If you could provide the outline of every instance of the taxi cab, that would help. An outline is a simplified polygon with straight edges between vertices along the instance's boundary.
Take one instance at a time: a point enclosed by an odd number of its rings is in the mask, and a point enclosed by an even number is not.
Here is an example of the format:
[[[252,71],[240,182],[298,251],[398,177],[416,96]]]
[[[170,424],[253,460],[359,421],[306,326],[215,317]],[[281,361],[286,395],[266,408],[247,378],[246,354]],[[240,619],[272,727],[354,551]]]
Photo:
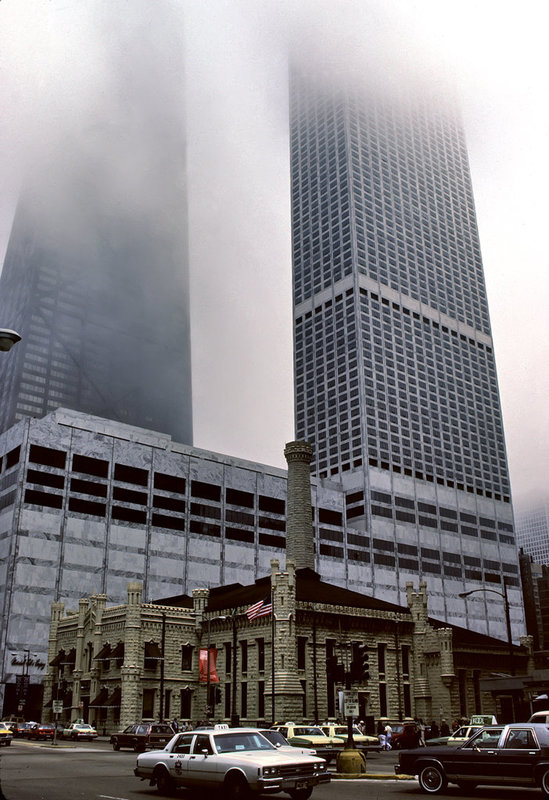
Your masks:
[[[287,740],[290,745],[298,747],[312,747],[318,755],[329,760],[334,757],[337,753],[343,749],[344,742],[340,737],[327,735],[320,726],[313,725],[297,724],[293,722],[288,722],[282,725],[273,725],[270,729],[279,731]]]
[[[360,747],[375,747],[379,750],[379,741],[377,737],[365,734],[363,734],[357,726],[353,725],[353,742]],[[330,724],[319,726],[324,734],[332,738],[340,738],[344,743],[347,741],[348,733],[347,725]]]
[[[282,753],[255,728],[230,728],[226,725],[218,725],[211,729],[203,729],[176,734],[163,750],[148,752],[138,755],[134,775],[156,786],[160,794],[171,794],[179,787],[200,787],[220,790],[220,796],[225,800],[247,797],[252,793],[268,792],[272,793],[287,792],[293,800],[308,800],[315,786],[330,781],[326,761],[318,757],[299,753]]]
[[[12,730],[8,727],[6,723],[2,722],[0,724],[0,745],[5,746],[10,746],[13,737]]]

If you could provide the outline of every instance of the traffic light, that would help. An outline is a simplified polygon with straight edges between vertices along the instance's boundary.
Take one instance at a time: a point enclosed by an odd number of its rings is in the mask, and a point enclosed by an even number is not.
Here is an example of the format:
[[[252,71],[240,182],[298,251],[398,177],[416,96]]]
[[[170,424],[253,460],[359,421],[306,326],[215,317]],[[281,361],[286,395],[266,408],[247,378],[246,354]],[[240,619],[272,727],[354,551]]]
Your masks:
[[[353,659],[351,663],[351,680],[354,682],[363,682],[368,680],[370,676],[369,669],[369,657],[367,645],[364,643],[359,644],[355,644],[353,650]]]
[[[338,663],[336,656],[329,656],[326,661],[326,668],[328,680],[337,683],[344,683],[345,677],[344,668],[342,663]]]
[[[366,644],[360,644],[358,650],[358,656],[360,665],[361,677],[362,680],[365,681],[369,680],[370,676],[369,667],[369,656],[368,649]]]

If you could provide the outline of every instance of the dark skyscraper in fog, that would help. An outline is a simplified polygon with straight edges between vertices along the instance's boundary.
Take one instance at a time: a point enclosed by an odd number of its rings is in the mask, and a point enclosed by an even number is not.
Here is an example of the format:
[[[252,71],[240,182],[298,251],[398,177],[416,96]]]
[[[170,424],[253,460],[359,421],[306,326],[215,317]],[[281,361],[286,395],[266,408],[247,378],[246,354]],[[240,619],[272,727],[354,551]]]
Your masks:
[[[22,341],[0,364],[0,426],[3,431],[23,416],[39,417],[60,406],[171,434],[176,441],[192,443],[191,381],[186,212],[183,190],[179,207],[163,208],[159,201],[118,203],[105,190],[105,168],[93,147],[97,141],[96,132],[86,153],[77,146],[72,154],[65,153],[20,199],[0,282],[0,318],[4,326],[13,327],[22,335]]]
[[[95,49],[95,66],[84,60],[77,90],[65,95],[64,106],[51,99],[42,134],[29,161],[0,281],[0,325],[18,330],[23,340],[0,363],[0,431],[25,416],[40,417],[59,406],[170,434],[177,441],[192,444],[191,371],[187,229],[187,191],[183,45],[177,12],[164,3],[152,10],[149,4],[136,0],[135,16],[121,15],[107,3],[98,3],[82,23],[84,34]]]
[[[347,493],[347,525],[355,526],[364,551],[353,567],[353,575],[385,592],[419,576],[428,580],[439,613],[475,616],[489,599],[480,594],[466,605],[455,596],[466,590],[505,582],[506,587],[519,587],[506,451],[483,270],[464,134],[458,115],[447,99],[424,94],[414,86],[369,89],[358,81],[316,80],[314,69],[293,72],[291,91],[291,140],[296,436],[314,444],[313,472],[320,478],[342,481]]]

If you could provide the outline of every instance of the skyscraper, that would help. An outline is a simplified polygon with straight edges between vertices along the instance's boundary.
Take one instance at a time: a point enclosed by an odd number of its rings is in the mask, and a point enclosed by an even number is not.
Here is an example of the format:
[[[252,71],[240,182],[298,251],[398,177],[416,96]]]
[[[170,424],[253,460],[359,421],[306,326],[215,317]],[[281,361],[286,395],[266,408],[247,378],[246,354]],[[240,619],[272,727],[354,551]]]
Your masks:
[[[466,147],[461,123],[450,101],[408,85],[398,89],[315,77],[295,68],[291,88],[291,140],[296,436],[314,444],[313,472],[322,479],[341,480],[347,491],[347,522],[364,534],[364,564],[356,565],[355,582],[372,583],[380,593],[402,587],[412,573],[423,575],[438,596],[437,614],[452,618],[489,616],[487,604],[494,595],[479,593],[464,606],[456,594],[477,587],[517,587],[515,602],[520,603],[517,561],[504,435],[487,301]]]
[[[0,364],[0,430],[5,430],[24,416],[40,417],[60,406],[172,434],[179,441],[192,443],[189,297],[184,198],[179,209],[179,231],[167,231],[162,223],[163,208],[115,207],[105,198],[104,169],[100,158],[76,149],[71,160],[66,151],[20,200],[0,281],[0,320],[20,333],[23,341]]]
[[[24,416],[39,417],[60,406],[171,434],[178,441],[192,443],[186,176],[183,49],[177,10],[163,3],[152,12],[148,4],[136,0],[135,16],[122,15],[109,3],[99,3],[77,22],[78,33],[87,44],[72,78],[75,86],[48,104],[48,114],[41,122],[44,129],[27,169],[0,282],[0,325],[14,327],[22,336],[21,345],[0,362],[0,430],[5,430]]]
[[[535,562],[549,566],[549,502],[545,500],[522,508],[515,512],[517,537],[517,542],[527,555],[531,556]]]

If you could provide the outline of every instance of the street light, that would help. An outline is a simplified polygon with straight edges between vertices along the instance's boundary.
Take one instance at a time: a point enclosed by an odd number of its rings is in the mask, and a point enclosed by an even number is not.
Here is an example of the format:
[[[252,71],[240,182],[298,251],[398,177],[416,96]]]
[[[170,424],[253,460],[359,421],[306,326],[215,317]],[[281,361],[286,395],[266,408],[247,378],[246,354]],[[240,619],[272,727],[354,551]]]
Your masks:
[[[511,627],[509,603],[506,584],[503,581],[503,592],[492,588],[484,587],[473,589],[463,593],[459,593],[459,597],[464,599],[477,592],[491,592],[500,596],[504,601],[504,609],[506,622],[507,638],[509,654],[511,676],[515,674],[514,666],[513,647]]]
[[[0,328],[0,350],[5,352],[10,350],[15,344],[21,340],[21,336],[15,331],[10,329]]]

